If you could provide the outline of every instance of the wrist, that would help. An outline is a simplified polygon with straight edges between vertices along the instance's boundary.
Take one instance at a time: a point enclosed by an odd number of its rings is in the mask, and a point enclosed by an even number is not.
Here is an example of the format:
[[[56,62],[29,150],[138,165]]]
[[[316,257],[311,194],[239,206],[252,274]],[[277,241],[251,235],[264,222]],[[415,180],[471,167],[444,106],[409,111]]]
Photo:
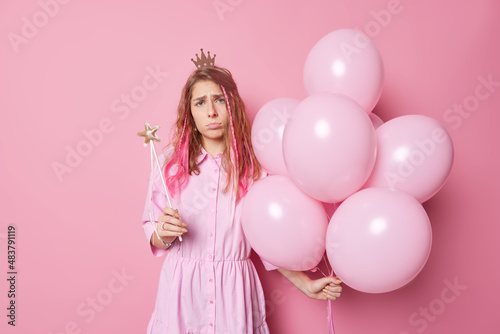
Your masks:
[[[161,237],[160,240],[163,244],[164,246],[169,247],[174,243],[177,238],[178,237],[174,236],[172,237]]]
[[[301,271],[294,271],[281,268],[278,268],[278,271],[285,277],[297,288],[304,294],[309,297],[313,294],[313,288],[312,284],[313,280],[311,280],[307,274]]]
[[[151,237],[151,244],[156,247],[162,249],[168,249],[174,242],[177,237],[176,236],[170,237],[159,237],[158,233],[153,233]]]
[[[312,279],[311,279],[306,275],[304,275],[302,283],[301,291],[308,297],[310,297],[314,294],[312,285],[313,281]]]

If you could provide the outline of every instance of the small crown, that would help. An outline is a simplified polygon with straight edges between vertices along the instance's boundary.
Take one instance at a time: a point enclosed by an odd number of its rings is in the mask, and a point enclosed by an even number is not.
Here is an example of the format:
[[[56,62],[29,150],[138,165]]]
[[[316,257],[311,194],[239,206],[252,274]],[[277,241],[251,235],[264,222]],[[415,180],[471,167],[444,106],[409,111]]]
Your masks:
[[[191,60],[199,70],[200,68],[205,67],[213,67],[215,63],[215,59],[216,55],[214,54],[213,58],[210,57],[210,51],[208,51],[208,58],[203,51],[203,49],[199,49],[201,50],[201,59],[196,53],[197,60],[195,61],[192,57]]]

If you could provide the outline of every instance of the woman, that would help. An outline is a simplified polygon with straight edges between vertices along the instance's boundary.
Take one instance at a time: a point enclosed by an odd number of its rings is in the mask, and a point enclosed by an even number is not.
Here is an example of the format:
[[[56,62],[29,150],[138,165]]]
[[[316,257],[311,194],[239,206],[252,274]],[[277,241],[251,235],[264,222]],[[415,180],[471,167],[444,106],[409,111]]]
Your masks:
[[[167,161],[163,172],[176,210],[168,206],[158,169],[154,174],[143,219],[143,226],[153,252],[157,256],[167,253],[161,272],[155,309],[148,327],[148,333],[269,333],[265,315],[265,301],[262,287],[255,268],[250,259],[251,246],[245,238],[241,225],[241,206],[245,195],[253,182],[261,178],[262,170],[252,150],[250,135],[250,126],[243,103],[231,74],[228,70],[214,66],[213,61],[200,64],[188,79],[183,89],[178,109],[176,129],[171,148],[160,159]],[[304,272],[295,272],[278,268],[280,272],[309,297],[316,299],[336,299],[341,293],[340,280],[331,276],[312,281]],[[154,212],[156,230],[151,226],[149,215],[151,208]],[[277,269],[264,262],[267,269]],[[201,59],[207,59],[203,53]]]

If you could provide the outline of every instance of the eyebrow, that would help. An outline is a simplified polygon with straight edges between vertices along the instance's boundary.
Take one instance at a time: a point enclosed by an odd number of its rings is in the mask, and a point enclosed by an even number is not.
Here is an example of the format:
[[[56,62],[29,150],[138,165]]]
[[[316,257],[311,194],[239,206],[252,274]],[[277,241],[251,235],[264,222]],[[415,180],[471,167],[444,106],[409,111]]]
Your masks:
[[[194,102],[202,100],[207,98],[207,96],[205,95],[198,97],[192,100]],[[212,96],[216,99],[223,97],[225,96],[222,94],[213,94]]]

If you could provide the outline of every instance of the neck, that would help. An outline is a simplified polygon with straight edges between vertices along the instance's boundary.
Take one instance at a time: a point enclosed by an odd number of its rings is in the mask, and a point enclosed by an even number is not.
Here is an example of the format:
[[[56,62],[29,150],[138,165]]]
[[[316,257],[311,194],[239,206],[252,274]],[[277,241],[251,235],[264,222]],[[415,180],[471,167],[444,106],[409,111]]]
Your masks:
[[[223,152],[224,150],[224,145],[222,140],[207,140],[204,138],[202,145],[206,152],[212,156],[213,157],[214,157],[218,154]]]

